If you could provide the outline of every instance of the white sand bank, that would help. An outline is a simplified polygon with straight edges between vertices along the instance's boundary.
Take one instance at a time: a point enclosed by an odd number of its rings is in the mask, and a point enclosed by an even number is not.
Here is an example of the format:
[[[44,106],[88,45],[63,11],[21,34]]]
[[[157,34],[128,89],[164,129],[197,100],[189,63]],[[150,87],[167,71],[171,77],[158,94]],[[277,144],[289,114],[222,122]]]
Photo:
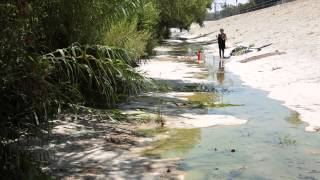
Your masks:
[[[147,76],[151,78],[167,80],[180,80],[191,83],[203,83],[208,81],[191,77],[193,73],[200,73],[204,71],[205,70],[195,66],[193,66],[184,62],[159,60],[158,59],[154,59],[144,64],[140,67],[143,72],[146,72]],[[163,57],[164,60],[167,57]]]
[[[173,119],[167,117],[167,123],[166,123],[169,127],[178,128],[201,128],[215,126],[226,126],[241,125],[247,123],[247,120],[239,119],[235,117],[227,115],[204,115],[198,114],[184,113],[186,114],[182,114],[178,117]]]
[[[265,48],[259,52],[253,52],[242,56],[232,57],[227,65],[227,69],[240,76],[245,83],[253,87],[269,91],[271,98],[283,101],[286,106],[298,112],[301,119],[309,124],[306,128],[307,131],[316,131],[320,129],[320,17],[320,3],[316,0],[298,0],[293,2],[261,10],[231,17],[216,21],[205,22],[205,29],[194,25],[189,33],[185,32],[184,37],[192,38],[212,32],[218,32],[219,28],[224,28],[228,36],[227,46],[229,51],[238,44],[253,44],[257,47],[272,43],[270,47]],[[267,57],[246,63],[240,63],[239,61],[252,56],[272,52],[276,50],[287,53],[286,54]],[[215,39],[216,33],[200,38],[200,41],[209,41]],[[215,50],[215,54],[217,54],[217,44],[207,46],[207,48]]]

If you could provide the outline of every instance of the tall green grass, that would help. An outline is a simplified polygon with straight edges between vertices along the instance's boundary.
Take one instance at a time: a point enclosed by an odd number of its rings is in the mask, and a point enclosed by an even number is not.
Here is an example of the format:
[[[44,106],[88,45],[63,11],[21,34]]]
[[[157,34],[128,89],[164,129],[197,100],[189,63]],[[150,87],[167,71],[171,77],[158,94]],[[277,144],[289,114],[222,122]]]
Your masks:
[[[145,55],[147,45],[149,40],[151,36],[151,34],[148,30],[144,30],[138,31],[137,26],[138,22],[137,18],[134,18],[130,20],[126,19],[122,19],[121,21],[115,23],[106,33],[104,39],[104,44],[111,46],[124,48],[128,50],[133,53],[132,54],[134,58],[139,58]]]
[[[132,50],[119,47],[112,47],[97,45],[102,42],[104,33],[112,27],[112,23],[136,13],[139,9],[141,1],[137,0],[127,0],[123,1],[113,0],[109,1],[99,0],[92,1],[76,0],[56,0],[52,1],[46,0],[40,1],[36,0],[20,1],[5,0],[0,3],[0,24],[4,27],[0,29],[0,129],[0,177],[6,177],[6,179],[46,179],[29,149],[32,144],[24,143],[30,139],[40,141],[49,135],[52,125],[49,121],[57,115],[64,104],[82,104],[103,107],[111,107],[123,97],[135,95],[146,89],[151,82],[134,68],[140,62]]]
[[[87,46],[74,45],[63,49],[59,49],[54,52],[44,55],[43,60],[48,61],[53,70],[50,75],[48,81],[61,85],[63,90],[67,90],[63,85],[67,84],[73,87],[70,91],[78,90],[76,94],[80,94],[85,99],[84,103],[91,105],[104,105],[109,107],[118,101],[121,96],[127,96],[136,95],[147,89],[151,85],[151,81],[133,67],[133,66],[137,64],[137,59],[125,50],[120,48],[112,48],[105,46],[101,46],[97,45],[93,46]]]
[[[180,16],[175,18],[175,11],[164,17],[166,6],[170,6],[170,1],[166,4],[159,0],[37,0],[5,0],[0,2],[0,72],[0,167],[0,177],[10,174],[6,179],[44,179],[39,168],[30,154],[24,142],[28,138],[40,139],[50,134],[51,125],[50,120],[55,118],[65,104],[82,105],[101,107],[111,107],[128,96],[136,95],[148,89],[152,81],[135,69],[146,52],[150,53],[152,49],[162,37],[162,25],[167,31],[169,26],[165,21],[174,18],[171,22],[180,24]]]

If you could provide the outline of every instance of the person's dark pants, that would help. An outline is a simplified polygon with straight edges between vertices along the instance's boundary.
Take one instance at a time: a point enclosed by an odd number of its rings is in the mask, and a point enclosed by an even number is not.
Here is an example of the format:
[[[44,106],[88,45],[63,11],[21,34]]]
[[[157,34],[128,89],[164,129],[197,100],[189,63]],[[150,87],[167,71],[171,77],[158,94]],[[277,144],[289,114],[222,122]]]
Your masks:
[[[225,44],[223,43],[219,43],[219,54],[220,58],[224,58],[224,56]]]
[[[219,54],[220,58],[224,58],[224,48],[219,48]]]

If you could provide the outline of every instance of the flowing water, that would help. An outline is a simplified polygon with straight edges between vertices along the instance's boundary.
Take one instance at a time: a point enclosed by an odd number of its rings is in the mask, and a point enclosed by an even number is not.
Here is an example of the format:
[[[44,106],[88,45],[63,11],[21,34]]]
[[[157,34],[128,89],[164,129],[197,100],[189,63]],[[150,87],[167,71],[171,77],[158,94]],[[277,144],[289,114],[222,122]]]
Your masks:
[[[235,106],[220,108],[209,108],[208,114],[222,114],[231,115],[248,120],[248,123],[240,126],[233,126],[201,128],[193,146],[188,146],[187,150],[182,151],[178,148],[170,149],[162,154],[163,157],[182,157],[179,168],[187,173],[186,179],[277,179],[281,180],[292,179],[307,179],[309,180],[320,179],[320,137],[318,133],[309,133],[304,131],[305,124],[299,120],[299,115],[285,107],[279,101],[273,100],[267,97],[269,93],[243,85],[237,76],[227,71],[219,71],[217,67],[218,61],[212,54],[206,54],[205,63],[208,69],[208,80],[215,80],[215,85],[221,101],[226,103],[240,104],[244,106]],[[191,52],[190,48],[200,47],[195,45],[187,45],[184,52],[179,48],[176,52],[169,52],[172,56],[179,55],[186,55]]]

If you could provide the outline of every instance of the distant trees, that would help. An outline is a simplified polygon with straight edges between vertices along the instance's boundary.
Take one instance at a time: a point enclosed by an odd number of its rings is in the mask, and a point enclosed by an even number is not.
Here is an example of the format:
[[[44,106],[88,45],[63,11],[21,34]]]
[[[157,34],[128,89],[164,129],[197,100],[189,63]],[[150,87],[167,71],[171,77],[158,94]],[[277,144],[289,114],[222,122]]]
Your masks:
[[[272,6],[282,1],[280,0],[254,0],[255,5],[256,9],[259,9]]]
[[[260,7],[261,6],[266,6],[274,4],[279,2],[282,0],[254,0],[255,4],[255,5]]]
[[[248,12],[264,8],[272,6],[277,4],[282,1],[280,0],[250,0],[248,3],[242,4],[241,3],[236,6],[237,5],[225,4],[220,4],[221,11],[217,12],[207,15],[207,19],[217,19],[234,15]]]
[[[237,14],[239,14],[247,12],[256,8],[256,4],[254,0],[252,0],[248,3],[242,4],[238,4],[238,6],[230,5],[226,5],[221,8],[223,8],[220,13],[219,13],[221,17],[225,17]]]
[[[202,25],[205,18],[206,12],[207,14],[207,9],[211,7],[213,0],[155,0],[155,1],[158,6],[160,10],[160,22],[159,26],[161,27],[161,31],[160,34],[162,34],[166,37],[168,37],[169,30],[170,28],[189,29],[190,25],[194,22],[198,23]]]

